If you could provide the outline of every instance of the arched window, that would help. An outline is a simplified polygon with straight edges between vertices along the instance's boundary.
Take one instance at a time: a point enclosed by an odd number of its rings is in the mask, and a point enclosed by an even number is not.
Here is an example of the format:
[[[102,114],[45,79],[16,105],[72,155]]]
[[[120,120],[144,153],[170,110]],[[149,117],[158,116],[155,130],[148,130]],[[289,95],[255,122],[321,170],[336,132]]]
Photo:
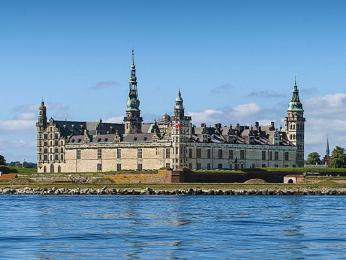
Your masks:
[[[59,164],[58,169],[58,173],[61,173],[61,166]]]
[[[54,165],[52,163],[50,166],[50,173],[54,173]]]
[[[46,166],[44,166],[43,171],[45,174],[46,172]]]

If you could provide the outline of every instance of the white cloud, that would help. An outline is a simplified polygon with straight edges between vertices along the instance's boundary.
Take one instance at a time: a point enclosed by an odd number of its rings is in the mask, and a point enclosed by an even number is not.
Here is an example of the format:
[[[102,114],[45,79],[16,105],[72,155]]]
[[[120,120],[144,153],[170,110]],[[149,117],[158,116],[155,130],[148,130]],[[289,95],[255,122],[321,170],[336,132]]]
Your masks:
[[[106,123],[122,123],[123,121],[123,117],[121,116],[117,116],[119,117],[114,117],[108,118],[103,121]]]
[[[231,113],[232,116],[235,117],[239,118],[242,117],[246,117],[257,114],[260,110],[260,107],[255,103],[247,103],[249,104],[244,104],[236,106],[237,107],[232,108]]]
[[[35,121],[33,120],[17,119],[13,119],[15,120],[6,120],[0,121],[0,131],[3,132],[21,131],[34,130],[35,128]]]
[[[206,123],[208,124],[212,123],[216,123],[219,116],[223,114],[223,112],[218,110],[211,109],[207,109],[201,112],[189,112],[188,115],[192,117],[193,122],[196,124]]]

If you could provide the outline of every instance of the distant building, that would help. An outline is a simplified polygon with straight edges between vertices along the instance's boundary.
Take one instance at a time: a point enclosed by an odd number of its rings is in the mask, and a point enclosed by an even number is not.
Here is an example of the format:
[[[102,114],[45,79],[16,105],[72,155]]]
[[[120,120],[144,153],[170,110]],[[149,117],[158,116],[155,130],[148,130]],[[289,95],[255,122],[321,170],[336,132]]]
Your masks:
[[[285,130],[276,128],[273,121],[270,125],[260,126],[257,121],[254,126],[232,125],[223,126],[218,123],[213,126],[202,124],[198,128],[192,125],[190,116],[185,115],[185,110],[182,95],[179,89],[175,103],[173,115],[164,114],[158,122],[144,123],[141,116],[140,103],[138,96],[136,70],[133,52],[129,85],[129,91],[124,120],[121,124],[98,122],[64,121],[52,119],[47,120],[47,110],[43,100],[39,109],[39,115],[37,123],[37,148],[38,172],[101,172],[127,170],[138,170],[166,168],[179,169],[183,168],[198,169],[232,169],[262,167],[292,167],[304,165],[304,125],[305,121],[303,107],[299,97],[299,91],[296,83],[294,84],[292,98],[289,104],[285,124]]]
[[[323,159],[322,160],[322,164],[328,167],[330,166],[330,160],[331,162],[330,153],[329,141],[327,137],[326,148],[326,153]]]

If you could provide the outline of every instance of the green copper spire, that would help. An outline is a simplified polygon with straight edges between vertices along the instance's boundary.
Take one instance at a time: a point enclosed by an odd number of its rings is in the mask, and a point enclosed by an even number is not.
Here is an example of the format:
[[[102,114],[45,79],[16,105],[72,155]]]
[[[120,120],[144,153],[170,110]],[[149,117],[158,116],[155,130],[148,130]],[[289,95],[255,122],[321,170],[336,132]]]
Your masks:
[[[290,111],[303,111],[303,107],[301,101],[300,103],[299,92],[296,81],[296,78],[294,84],[293,88],[291,101],[290,101],[288,109]]]
[[[127,111],[139,110],[140,100],[139,102],[138,96],[137,83],[136,70],[134,58],[134,50],[132,50],[132,57],[131,72],[129,82],[129,94],[127,102]]]

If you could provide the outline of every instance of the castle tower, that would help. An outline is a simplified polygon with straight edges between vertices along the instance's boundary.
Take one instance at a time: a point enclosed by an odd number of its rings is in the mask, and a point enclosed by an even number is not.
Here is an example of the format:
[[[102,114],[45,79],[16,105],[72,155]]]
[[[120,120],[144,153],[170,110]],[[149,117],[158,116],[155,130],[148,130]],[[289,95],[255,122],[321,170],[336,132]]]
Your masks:
[[[287,116],[285,119],[285,125],[289,141],[293,143],[297,148],[296,159],[296,163],[298,167],[304,167],[304,126],[305,122],[303,106],[300,100],[299,95],[299,91],[295,80],[293,90],[292,97],[288,107]]]
[[[138,98],[137,80],[136,73],[136,69],[134,61],[134,50],[132,50],[132,58],[131,73],[129,83],[129,93],[127,103],[126,115],[124,118],[125,130],[125,134],[128,134],[141,133],[141,128],[143,119],[140,115],[140,108],[139,110],[140,101]]]
[[[173,165],[173,169],[181,169],[187,166],[187,160],[185,155],[186,151],[186,143],[190,140],[192,136],[192,132],[191,117],[185,116],[184,111],[183,98],[179,89],[178,95],[175,102],[174,112],[174,116],[172,118],[172,140],[174,152]]]
[[[43,153],[44,151],[44,134],[43,134],[47,127],[47,120],[46,107],[44,101],[42,100],[39,108],[39,112],[38,119],[36,124],[37,132],[37,161],[39,165],[43,163],[44,157]]]

